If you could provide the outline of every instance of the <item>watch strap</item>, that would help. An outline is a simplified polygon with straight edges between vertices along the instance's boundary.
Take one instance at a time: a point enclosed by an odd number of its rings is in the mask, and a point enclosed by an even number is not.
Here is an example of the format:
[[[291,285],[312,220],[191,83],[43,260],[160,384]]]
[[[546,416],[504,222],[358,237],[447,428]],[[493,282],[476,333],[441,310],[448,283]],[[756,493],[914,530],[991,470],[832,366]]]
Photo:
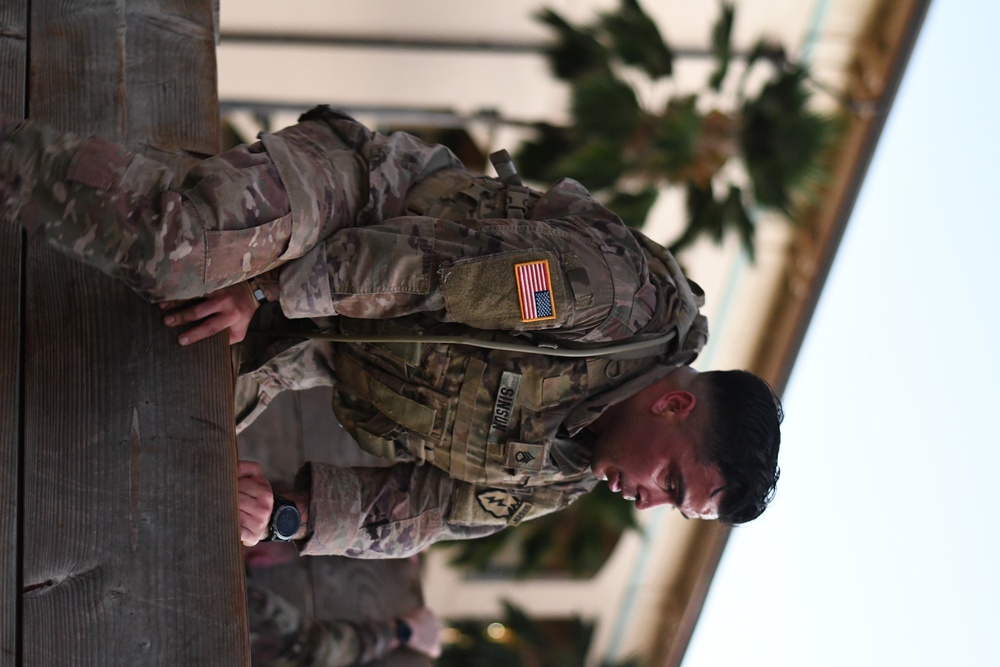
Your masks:
[[[413,634],[413,630],[410,624],[402,618],[395,618],[395,635],[400,646],[408,646]]]
[[[265,291],[254,278],[249,278],[247,283],[255,300],[262,305],[268,301]]]

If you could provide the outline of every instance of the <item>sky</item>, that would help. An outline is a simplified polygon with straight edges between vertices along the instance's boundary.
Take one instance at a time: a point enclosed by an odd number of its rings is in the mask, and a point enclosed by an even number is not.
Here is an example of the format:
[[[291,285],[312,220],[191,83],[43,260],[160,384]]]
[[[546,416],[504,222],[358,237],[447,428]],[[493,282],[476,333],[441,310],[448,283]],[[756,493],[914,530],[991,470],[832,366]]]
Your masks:
[[[733,531],[683,667],[897,665],[1000,665],[1000,524],[995,514],[1000,466],[1000,350],[997,286],[1000,282],[1000,202],[995,174],[1000,151],[1000,3],[983,0],[936,0],[932,5],[784,397],[786,416],[779,462],[783,471],[774,503],[760,519]]]

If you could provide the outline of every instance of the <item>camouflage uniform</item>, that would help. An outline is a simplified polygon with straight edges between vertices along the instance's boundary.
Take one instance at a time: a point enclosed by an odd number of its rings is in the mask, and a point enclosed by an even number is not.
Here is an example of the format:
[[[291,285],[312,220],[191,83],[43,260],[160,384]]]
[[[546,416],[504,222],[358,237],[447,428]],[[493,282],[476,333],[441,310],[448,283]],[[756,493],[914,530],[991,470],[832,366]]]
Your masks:
[[[395,636],[395,626],[391,620],[355,622],[343,620],[305,620],[299,610],[283,598],[263,588],[248,586],[247,594],[252,662],[255,667],[339,667],[365,664],[386,656],[392,649]]]
[[[100,139],[79,140],[27,122],[0,143],[0,179],[8,194],[8,212],[62,250],[119,278],[152,300],[191,297],[264,273],[268,295],[279,302],[284,322],[307,318],[323,329],[349,333],[459,335],[490,341],[586,346],[674,332],[674,344],[657,359],[561,358],[451,344],[275,342],[245,365],[237,389],[237,415],[243,427],[280,391],[326,384],[335,386],[334,413],[366,450],[398,462],[388,469],[344,469],[315,464],[305,466],[297,483],[311,490],[310,537],[300,545],[304,553],[339,553],[358,557],[405,556],[439,539],[478,537],[565,506],[597,484],[590,471],[587,427],[608,407],[627,398],[694,358],[708,337],[700,299],[667,251],[624,224],[568,178],[541,194],[467,172],[446,148],[428,146],[403,133],[381,136],[326,108],[306,114],[299,124],[200,163],[178,187],[167,169]]]

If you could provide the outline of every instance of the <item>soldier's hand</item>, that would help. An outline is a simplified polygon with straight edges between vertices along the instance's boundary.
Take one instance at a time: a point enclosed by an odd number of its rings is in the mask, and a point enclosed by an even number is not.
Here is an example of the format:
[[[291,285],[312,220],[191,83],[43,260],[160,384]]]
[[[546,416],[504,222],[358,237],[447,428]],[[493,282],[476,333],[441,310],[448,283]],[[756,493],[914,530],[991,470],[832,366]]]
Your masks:
[[[407,644],[407,647],[433,658],[439,657],[441,653],[442,635],[443,626],[433,612],[426,607],[422,607],[402,617],[414,632]]]
[[[161,309],[174,311],[164,316],[164,323],[170,327],[179,327],[194,323],[198,324],[183,332],[177,340],[182,345],[188,345],[210,337],[222,331],[228,331],[229,344],[239,343],[244,339],[251,320],[259,305],[246,282],[241,282],[211,293],[200,299],[189,301],[165,301],[158,304]]]
[[[273,491],[259,464],[251,461],[239,461],[237,471],[238,476],[240,536],[244,546],[253,546],[266,536],[274,500]]]

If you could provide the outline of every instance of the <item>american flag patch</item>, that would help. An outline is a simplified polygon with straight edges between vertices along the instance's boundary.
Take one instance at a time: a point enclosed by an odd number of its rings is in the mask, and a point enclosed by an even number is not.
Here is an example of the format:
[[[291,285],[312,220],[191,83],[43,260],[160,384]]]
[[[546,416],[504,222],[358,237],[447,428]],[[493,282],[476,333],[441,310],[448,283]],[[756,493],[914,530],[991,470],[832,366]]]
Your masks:
[[[548,259],[515,264],[515,272],[518,288],[518,294],[523,322],[531,322],[556,318],[554,301],[551,284]]]

